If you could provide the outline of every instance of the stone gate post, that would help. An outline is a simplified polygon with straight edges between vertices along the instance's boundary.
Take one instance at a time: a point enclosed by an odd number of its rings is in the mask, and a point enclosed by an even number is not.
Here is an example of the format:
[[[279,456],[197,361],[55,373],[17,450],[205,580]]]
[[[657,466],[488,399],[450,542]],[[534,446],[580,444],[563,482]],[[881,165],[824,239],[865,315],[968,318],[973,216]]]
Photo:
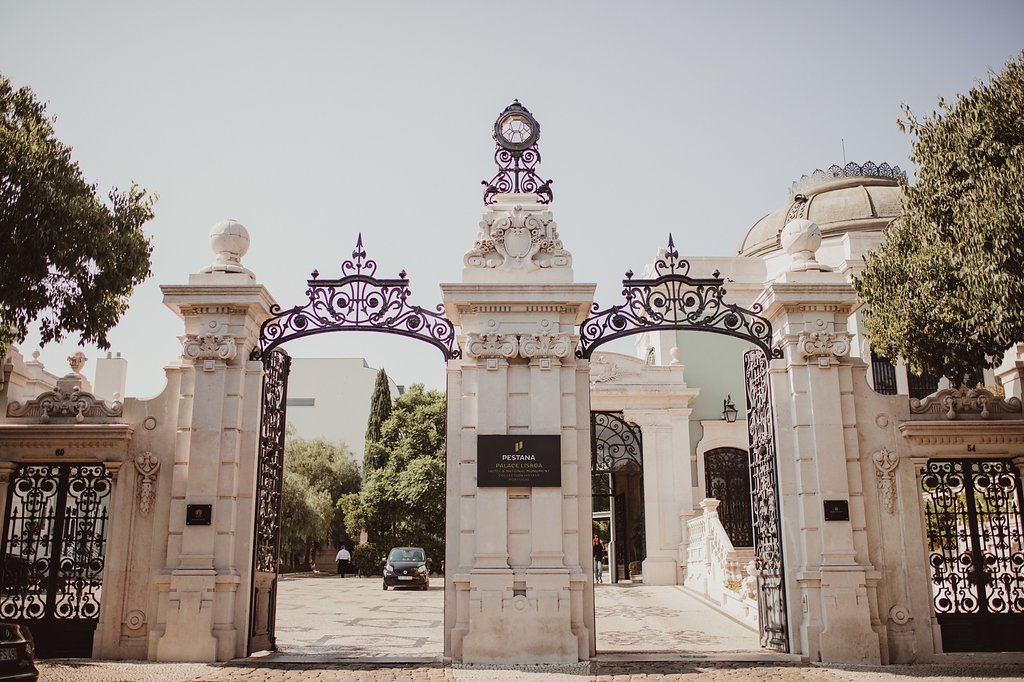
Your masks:
[[[880,664],[880,639],[872,627],[873,615],[868,586],[877,577],[867,555],[866,525],[853,394],[853,380],[847,320],[857,305],[855,292],[844,276],[816,264],[808,268],[806,261],[770,284],[759,299],[784,351],[784,360],[772,360],[771,377],[775,415],[789,626],[793,650],[811,658],[836,663]]]
[[[250,243],[246,229],[235,221],[223,221],[210,230],[211,244],[217,256],[216,263],[189,277],[188,285],[163,285],[164,303],[183,319],[180,393],[178,399],[173,473],[171,497],[165,568],[157,579],[158,601],[157,622],[150,632],[150,657],[164,661],[221,661],[245,655],[252,561],[252,518],[262,367],[247,358],[258,337],[259,328],[274,302],[269,293],[240,262]]]
[[[463,357],[449,362],[446,561],[445,650],[454,660],[469,663],[566,663],[588,658],[594,650],[593,595],[590,543],[589,363],[573,356],[578,338],[575,331],[592,305],[595,284],[574,284],[570,255],[562,246],[552,216],[535,194],[499,194],[487,209],[473,247],[465,256],[462,283],[442,284],[446,313],[459,328]],[[559,441],[553,460],[536,448],[535,436],[554,436]],[[545,466],[558,478],[558,485],[532,479]],[[498,446],[480,436],[520,436]],[[493,480],[480,481],[481,472]]]

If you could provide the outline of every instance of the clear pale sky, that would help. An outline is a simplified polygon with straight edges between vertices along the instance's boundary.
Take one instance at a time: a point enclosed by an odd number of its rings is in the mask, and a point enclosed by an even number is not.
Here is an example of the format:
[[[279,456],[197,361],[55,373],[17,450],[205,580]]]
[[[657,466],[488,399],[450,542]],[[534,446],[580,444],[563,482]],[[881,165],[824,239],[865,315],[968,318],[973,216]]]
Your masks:
[[[1024,48],[1024,2],[1000,2],[385,2],[35,2],[0,0],[0,71],[18,86],[29,84],[57,117],[56,131],[101,191],[135,182],[161,195],[147,233],[153,236],[153,276],[135,292],[130,311],[110,335],[113,350],[129,358],[128,396],[151,396],[163,389],[163,366],[180,355],[181,322],[162,304],[158,285],[178,283],[213,260],[207,237],[210,226],[227,217],[246,225],[253,241],[244,263],[285,307],[303,303],[308,273],[337,276],[360,231],[382,277],[408,270],[416,305],[440,303],[439,282],[458,281],[483,208],[480,182],[494,175],[490,126],[504,107],[517,97],[541,122],[542,176],[554,179],[553,209],[565,247],[573,254],[576,280],[597,282],[601,305],[618,303],[622,273],[651,261],[671,230],[683,255],[730,255],[753,222],[786,202],[789,184],[803,174],[842,161],[842,139],[848,161],[888,162],[909,169],[910,139],[895,125],[904,101],[918,114],[933,110],[937,99],[965,91]],[[418,381],[443,388],[442,358],[435,348],[406,339],[366,333],[326,335],[288,345],[293,356],[363,356],[403,385]],[[42,349],[48,370],[63,375],[77,339]],[[37,336],[19,346],[27,358],[37,346]]]

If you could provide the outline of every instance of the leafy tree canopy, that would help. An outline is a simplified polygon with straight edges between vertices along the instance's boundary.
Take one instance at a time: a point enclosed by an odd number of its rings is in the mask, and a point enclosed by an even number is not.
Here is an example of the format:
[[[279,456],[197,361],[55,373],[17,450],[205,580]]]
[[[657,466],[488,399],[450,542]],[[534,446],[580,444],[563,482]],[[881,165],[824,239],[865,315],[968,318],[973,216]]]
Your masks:
[[[980,368],[996,365],[1010,346],[1024,339],[1024,51],[998,73],[949,104],[940,98],[938,110],[918,120],[905,105],[900,128],[914,136],[912,159],[919,167],[915,186],[907,188],[904,214],[887,229],[885,243],[873,254],[867,255],[865,271],[853,281],[863,303],[867,334],[875,351],[889,358],[903,357],[914,370],[947,376],[958,384]]]
[[[358,465],[345,445],[319,439],[309,440],[292,436],[294,428],[289,424],[289,437],[286,442],[282,488],[282,505],[281,551],[288,565],[307,570],[321,543],[327,542],[333,547],[351,539],[337,502],[345,495],[360,490],[360,475]]]
[[[340,506],[345,512],[345,523],[350,528],[364,528],[369,536],[368,547],[362,547],[360,551],[372,557],[383,556],[392,546],[418,546],[424,548],[436,567],[443,561],[445,512],[445,451],[446,397],[440,391],[425,391],[423,384],[413,384],[406,393],[398,397],[388,418],[382,425],[380,440],[367,442],[367,456],[385,462],[381,468],[365,470],[360,493],[343,496]]]
[[[108,207],[97,195],[96,185],[86,183],[70,148],[58,140],[44,106],[27,86],[15,91],[9,79],[0,75],[0,260],[0,352],[10,343],[23,341],[32,322],[39,321],[42,344],[61,340],[67,333],[79,332],[82,342],[90,341],[102,348],[110,347],[106,335],[124,313],[133,288],[150,275],[151,244],[140,228],[153,217],[154,198],[133,183],[127,194],[113,189]]]
[[[365,436],[365,443],[379,441],[381,437],[381,428],[391,413],[392,403],[389,380],[383,367],[377,373],[375,385],[371,399],[371,404]],[[364,451],[364,470],[368,471],[380,468],[386,463],[387,452],[381,448],[369,448]],[[382,455],[383,459],[376,459]]]

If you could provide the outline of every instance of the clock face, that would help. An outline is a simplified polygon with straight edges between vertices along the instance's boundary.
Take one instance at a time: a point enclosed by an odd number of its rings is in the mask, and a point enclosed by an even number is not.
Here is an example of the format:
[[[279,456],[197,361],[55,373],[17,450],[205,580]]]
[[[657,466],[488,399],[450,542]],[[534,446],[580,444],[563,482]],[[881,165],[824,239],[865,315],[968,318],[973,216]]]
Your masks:
[[[539,127],[536,122],[527,112],[519,111],[511,111],[502,116],[495,125],[496,139],[502,147],[511,151],[523,151],[535,144],[539,136]]]
[[[520,145],[527,142],[533,134],[533,127],[530,121],[524,116],[520,114],[511,114],[503,119],[500,124],[500,134],[503,139],[513,145]]]

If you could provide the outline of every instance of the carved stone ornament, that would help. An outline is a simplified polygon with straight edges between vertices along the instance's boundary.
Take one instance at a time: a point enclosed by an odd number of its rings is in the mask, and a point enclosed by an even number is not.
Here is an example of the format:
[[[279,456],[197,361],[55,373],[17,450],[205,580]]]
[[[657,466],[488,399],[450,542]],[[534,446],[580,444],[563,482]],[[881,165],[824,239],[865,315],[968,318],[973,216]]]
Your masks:
[[[516,335],[512,334],[508,335],[493,333],[469,334],[465,345],[466,354],[471,357],[479,358],[494,357],[513,358],[518,352],[518,340]]]
[[[35,398],[24,403],[15,402],[8,404],[7,417],[21,417],[38,418],[40,423],[49,423],[55,420],[59,422],[72,419],[79,424],[90,418],[108,418],[121,416],[123,407],[121,402],[116,401],[108,405],[90,393],[82,391],[79,386],[73,386],[69,389],[58,385],[53,391],[42,393]]]
[[[538,334],[525,334],[520,337],[519,343],[521,356],[525,358],[542,357],[555,357],[562,358],[568,356],[573,347],[572,338],[567,334],[551,334],[542,333]]]
[[[958,415],[976,415],[981,419],[988,419],[997,414],[1020,418],[1022,411],[1022,402],[1018,397],[1000,398],[985,388],[970,388],[962,387],[957,389],[949,388],[941,390],[921,400],[914,398],[910,399],[910,409],[912,414],[941,414],[948,420],[956,419]]]
[[[139,487],[138,492],[139,513],[144,517],[148,515],[152,509],[155,498],[155,484],[161,462],[151,452],[145,452],[135,456],[134,463],[138,476]]]
[[[898,455],[883,448],[872,456],[880,498],[881,505],[887,513],[893,514],[895,510],[895,500],[896,496],[894,472],[899,462]]]
[[[850,343],[848,335],[826,330],[818,330],[808,333],[801,334],[798,340],[798,349],[802,356],[810,360],[816,359],[819,367],[826,368],[834,364],[838,364],[838,358],[845,356],[850,352]]]
[[[236,356],[237,350],[234,337],[211,331],[196,335],[188,335],[183,341],[183,356],[190,360],[219,360],[230,361]]]
[[[911,614],[908,606],[901,604],[896,604],[890,608],[889,615],[889,619],[896,625],[902,626],[907,624],[911,619]]]
[[[464,264],[469,267],[532,270],[540,268],[559,268],[571,266],[571,255],[563,247],[550,211],[525,210],[522,205],[515,205],[512,210],[491,210],[483,216],[473,248],[464,255]]]
[[[638,373],[632,368],[624,368],[603,353],[596,353],[591,357],[590,370],[590,382],[593,384],[611,382],[616,380],[625,375]]]

